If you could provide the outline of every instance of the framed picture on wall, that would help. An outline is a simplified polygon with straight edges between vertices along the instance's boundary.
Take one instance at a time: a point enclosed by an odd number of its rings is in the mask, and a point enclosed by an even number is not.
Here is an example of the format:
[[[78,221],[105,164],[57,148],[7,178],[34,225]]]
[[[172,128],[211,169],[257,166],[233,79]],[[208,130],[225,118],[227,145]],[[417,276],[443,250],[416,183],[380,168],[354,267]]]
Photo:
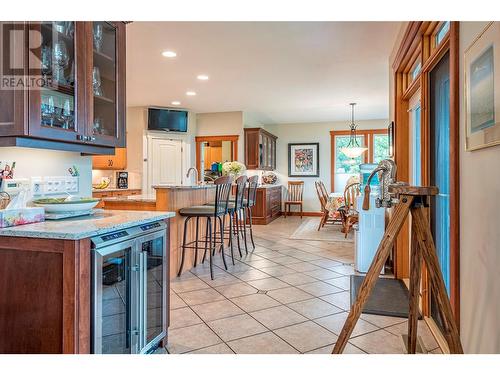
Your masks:
[[[319,143],[288,143],[288,177],[319,177]]]
[[[491,22],[469,47],[464,51],[464,79],[466,142],[466,150],[471,151],[500,144],[500,73],[499,69],[500,65],[500,22]]]

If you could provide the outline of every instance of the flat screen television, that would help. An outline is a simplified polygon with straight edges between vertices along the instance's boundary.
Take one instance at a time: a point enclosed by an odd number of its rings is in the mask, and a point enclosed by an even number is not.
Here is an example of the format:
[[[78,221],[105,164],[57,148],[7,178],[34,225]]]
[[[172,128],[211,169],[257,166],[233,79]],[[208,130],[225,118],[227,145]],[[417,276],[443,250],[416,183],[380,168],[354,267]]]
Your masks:
[[[152,108],[148,108],[148,130],[160,130],[170,132],[187,132],[188,112],[179,110],[168,109]]]

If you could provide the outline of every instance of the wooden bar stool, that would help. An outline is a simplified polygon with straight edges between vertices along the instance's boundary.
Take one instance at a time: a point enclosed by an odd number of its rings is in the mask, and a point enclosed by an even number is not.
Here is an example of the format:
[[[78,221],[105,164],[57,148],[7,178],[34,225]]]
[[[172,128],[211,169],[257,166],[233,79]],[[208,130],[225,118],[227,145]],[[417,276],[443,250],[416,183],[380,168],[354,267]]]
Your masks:
[[[288,189],[287,198],[284,203],[285,208],[284,213],[285,219],[288,211],[290,214],[290,207],[294,205],[299,206],[300,210],[300,216],[302,220],[303,214],[303,195],[304,181],[288,181]]]
[[[205,246],[203,258],[202,262],[204,262],[208,250],[209,255],[211,280],[213,280],[213,264],[212,257],[215,253],[217,249],[217,221],[219,222],[220,236],[221,239],[219,248],[225,268],[227,269],[227,266],[224,254],[224,216],[228,214],[229,206],[229,197],[232,185],[232,181],[231,177],[226,176],[218,178],[214,183],[216,191],[215,196],[215,202],[213,206],[209,205],[195,206],[180,209],[179,214],[185,217],[183,238],[181,259],[181,263],[179,269],[178,276],[181,275],[185,259],[185,252],[187,248],[195,249],[195,263],[198,255],[198,222],[199,218],[206,218],[206,225]],[[193,218],[197,218],[197,229],[195,241],[186,242],[187,238],[188,222]],[[212,219],[214,226],[212,231]]]

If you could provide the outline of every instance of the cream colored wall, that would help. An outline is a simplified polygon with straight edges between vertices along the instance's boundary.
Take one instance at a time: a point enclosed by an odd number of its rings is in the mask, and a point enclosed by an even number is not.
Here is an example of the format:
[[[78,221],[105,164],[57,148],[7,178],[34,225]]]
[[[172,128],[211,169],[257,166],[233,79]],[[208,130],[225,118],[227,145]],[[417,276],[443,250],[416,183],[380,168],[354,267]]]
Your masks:
[[[309,211],[320,212],[320,205],[316,193],[314,182],[321,178],[329,191],[331,184],[331,149],[330,130],[348,130],[348,121],[341,122],[304,123],[292,124],[274,124],[266,125],[266,130],[277,136],[277,168],[275,172],[277,175],[280,183],[286,186],[288,179],[288,143],[302,143],[309,142],[313,143],[320,142],[319,152],[320,160],[320,177],[295,178],[289,178],[293,180],[304,180],[304,211]],[[383,119],[381,120],[357,121],[358,129],[374,129],[387,128],[389,120]]]
[[[238,156],[237,160],[244,163],[244,143],[243,120],[243,112],[239,111],[234,111],[232,112],[197,113],[196,116],[197,136],[229,135],[239,135],[238,146]]]
[[[499,171],[500,153],[500,146],[469,152],[465,152],[465,115],[463,102],[464,94],[463,90],[464,74],[463,55],[465,50],[485,27],[487,22],[460,22],[460,177],[460,280],[461,336],[465,352],[470,353],[500,353],[500,175]],[[496,101],[500,100],[497,95]]]

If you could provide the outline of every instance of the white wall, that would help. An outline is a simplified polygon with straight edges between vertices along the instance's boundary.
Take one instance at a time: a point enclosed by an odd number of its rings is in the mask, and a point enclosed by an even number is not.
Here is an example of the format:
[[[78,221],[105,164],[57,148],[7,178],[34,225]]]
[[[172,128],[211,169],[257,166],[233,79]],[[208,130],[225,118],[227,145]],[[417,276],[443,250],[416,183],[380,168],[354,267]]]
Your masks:
[[[288,143],[292,143],[319,142],[320,172],[320,177],[311,177],[289,178],[293,180],[304,180],[304,211],[320,212],[320,205],[316,193],[314,182],[319,179],[323,181],[328,189],[330,189],[331,183],[331,147],[330,130],[348,130],[349,121],[343,121],[341,122],[304,123],[288,124],[274,124],[266,125],[266,130],[278,137],[277,142],[277,168],[275,172],[277,175],[280,183],[286,186],[288,179]],[[381,120],[356,121],[359,130],[366,129],[374,129],[387,128],[389,120],[383,119]]]
[[[463,90],[464,74],[463,55],[465,50],[485,27],[487,22],[460,22],[460,29],[460,171],[460,280],[461,336],[465,352],[470,353],[500,353],[500,175],[499,171],[500,153],[500,145],[472,152],[465,152],[465,115],[463,102],[464,94]],[[496,101],[500,100],[497,92]]]
[[[239,111],[234,111],[232,112],[198,113],[196,116],[197,136],[229,135],[239,135],[238,144],[238,155],[237,160],[243,163],[244,161],[244,143],[243,120],[243,112]]]
[[[14,178],[21,178],[39,177],[50,176],[69,176],[68,168],[74,165],[77,167],[80,173],[79,186],[79,191],[78,195],[88,197],[92,196],[92,160],[90,156],[82,156],[78,153],[70,152],[46,150],[16,147],[2,147],[0,150],[0,161],[10,163],[16,161],[15,173]]]

